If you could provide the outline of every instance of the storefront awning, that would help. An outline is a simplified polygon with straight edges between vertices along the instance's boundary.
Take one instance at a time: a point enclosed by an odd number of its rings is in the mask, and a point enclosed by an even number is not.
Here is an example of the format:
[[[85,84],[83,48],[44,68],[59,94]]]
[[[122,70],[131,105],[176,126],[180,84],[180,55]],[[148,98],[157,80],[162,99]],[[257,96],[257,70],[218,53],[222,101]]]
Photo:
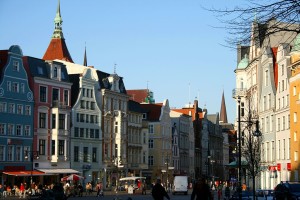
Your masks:
[[[239,166],[238,162],[234,161],[226,165],[224,165],[230,168],[238,168]],[[248,165],[247,161],[241,161],[241,166],[243,167],[248,166]]]
[[[7,175],[16,176],[40,176],[45,174],[46,173],[42,172],[34,170],[35,171],[3,171],[2,173]]]
[[[37,170],[42,172],[46,174],[54,174],[52,175],[57,174],[75,174],[80,173],[79,171],[72,169],[62,168],[64,169],[37,169]]]

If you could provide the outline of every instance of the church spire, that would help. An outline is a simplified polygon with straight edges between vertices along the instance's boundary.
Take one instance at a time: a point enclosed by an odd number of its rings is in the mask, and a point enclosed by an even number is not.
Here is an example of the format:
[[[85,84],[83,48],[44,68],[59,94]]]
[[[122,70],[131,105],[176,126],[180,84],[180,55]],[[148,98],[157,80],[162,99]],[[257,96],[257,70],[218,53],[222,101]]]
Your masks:
[[[65,40],[63,36],[62,27],[62,20],[60,10],[60,0],[58,0],[58,4],[55,19],[54,17],[55,28],[49,45],[43,57],[44,60],[54,60],[56,59],[68,61],[73,63],[73,61],[66,45]]]
[[[62,21],[63,23],[60,11],[60,0],[58,0],[58,4],[55,18],[54,19],[55,28],[52,38],[62,38],[63,40],[64,36],[63,38],[62,27]]]
[[[224,91],[223,91],[221,104],[220,117],[220,122],[227,123],[228,123],[227,118],[226,104],[225,103]]]
[[[86,50],[86,46],[85,46],[84,59],[83,65],[86,66],[87,66],[87,59]]]

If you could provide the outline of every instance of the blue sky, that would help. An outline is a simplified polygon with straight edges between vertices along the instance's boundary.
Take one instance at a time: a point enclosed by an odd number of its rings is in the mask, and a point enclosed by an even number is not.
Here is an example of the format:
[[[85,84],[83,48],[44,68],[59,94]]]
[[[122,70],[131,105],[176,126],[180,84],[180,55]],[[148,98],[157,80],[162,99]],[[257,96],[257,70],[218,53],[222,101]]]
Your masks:
[[[224,91],[229,122],[234,123],[235,115],[235,103],[232,97],[232,91],[235,87],[236,51],[223,46],[226,36],[226,30],[212,28],[220,25],[218,21],[213,14],[202,9],[202,6],[220,8],[229,7],[241,1],[235,0],[227,1],[219,0],[95,0],[61,0],[61,13],[63,21],[63,31],[69,51],[75,63],[83,64],[84,47],[86,43],[88,64],[104,72],[113,73],[115,63],[117,75],[124,77],[126,89],[143,89],[148,88],[153,91],[157,103],[169,98],[170,107],[180,108],[197,98],[201,108],[208,108],[208,114],[214,114],[220,111],[222,92]],[[49,44],[54,28],[54,21],[58,0],[0,0],[0,49],[7,49],[12,45],[19,45],[22,49],[24,55],[42,58]]]

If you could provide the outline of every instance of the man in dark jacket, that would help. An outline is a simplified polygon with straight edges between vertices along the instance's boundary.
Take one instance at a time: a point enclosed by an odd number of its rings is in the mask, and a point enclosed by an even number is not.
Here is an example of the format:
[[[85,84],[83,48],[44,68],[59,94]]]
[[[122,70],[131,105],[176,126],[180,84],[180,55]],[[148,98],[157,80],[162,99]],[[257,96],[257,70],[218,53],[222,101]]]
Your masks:
[[[154,199],[155,200],[163,200],[165,196],[168,200],[170,200],[170,198],[165,189],[164,188],[163,186],[162,188],[161,181],[160,179],[157,179],[157,181],[155,185],[153,186],[152,191],[152,196]]]
[[[196,195],[196,200],[212,200],[212,198],[209,186],[206,182],[206,180],[205,178],[201,178],[200,181],[197,182],[194,186],[193,191],[191,196],[191,200],[195,200],[194,199]]]

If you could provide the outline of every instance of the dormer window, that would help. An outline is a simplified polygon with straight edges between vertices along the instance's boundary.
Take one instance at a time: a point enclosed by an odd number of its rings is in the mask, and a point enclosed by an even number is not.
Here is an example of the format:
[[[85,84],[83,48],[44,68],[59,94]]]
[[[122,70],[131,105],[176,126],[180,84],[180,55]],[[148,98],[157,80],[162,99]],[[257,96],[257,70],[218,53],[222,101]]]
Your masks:
[[[143,113],[142,119],[147,119],[147,113]]]
[[[56,78],[57,78],[57,69],[58,71],[57,67],[54,67],[53,73],[53,77]]]
[[[13,61],[13,71],[19,71],[19,62],[17,61]]]

